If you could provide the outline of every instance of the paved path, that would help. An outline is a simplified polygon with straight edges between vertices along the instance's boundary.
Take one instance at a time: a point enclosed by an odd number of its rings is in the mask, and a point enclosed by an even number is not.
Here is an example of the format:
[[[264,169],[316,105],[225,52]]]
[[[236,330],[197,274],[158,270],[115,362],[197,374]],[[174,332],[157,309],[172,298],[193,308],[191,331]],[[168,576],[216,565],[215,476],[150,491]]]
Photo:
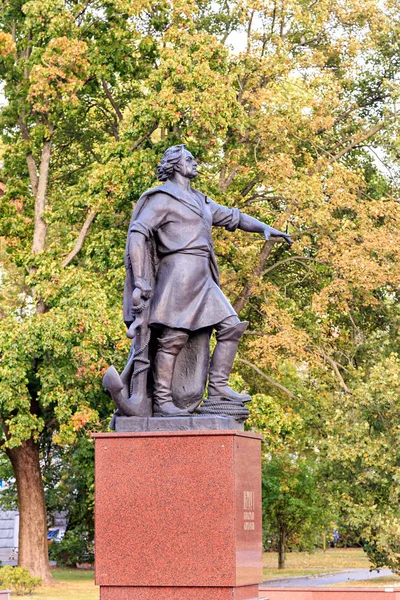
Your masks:
[[[365,580],[375,578],[381,576],[388,576],[393,575],[390,569],[382,569],[379,571],[369,571],[369,569],[350,569],[338,573],[308,576],[296,578],[292,577],[264,581],[262,585],[264,587],[269,587],[273,588],[278,587],[286,588],[303,587],[312,587],[327,586],[340,583]]]

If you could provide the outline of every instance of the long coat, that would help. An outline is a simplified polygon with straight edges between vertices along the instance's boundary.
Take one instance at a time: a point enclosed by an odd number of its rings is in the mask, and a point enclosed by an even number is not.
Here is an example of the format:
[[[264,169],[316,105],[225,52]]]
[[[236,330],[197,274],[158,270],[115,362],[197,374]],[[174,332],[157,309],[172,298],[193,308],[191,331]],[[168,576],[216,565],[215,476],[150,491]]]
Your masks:
[[[192,188],[189,199],[179,187],[169,182],[146,191],[139,200],[131,219],[128,236],[133,232],[139,232],[155,247],[157,264],[150,313],[149,324],[155,326],[161,325],[193,331],[212,326],[220,322],[227,317],[236,314],[233,308],[219,287],[218,271],[214,254],[211,233],[212,226],[222,226],[233,232],[239,226],[240,212],[236,209],[232,209],[219,205],[203,194]],[[127,243],[126,267],[127,274],[124,298],[124,320],[129,325],[132,321],[132,293],[134,286],[134,278]]]

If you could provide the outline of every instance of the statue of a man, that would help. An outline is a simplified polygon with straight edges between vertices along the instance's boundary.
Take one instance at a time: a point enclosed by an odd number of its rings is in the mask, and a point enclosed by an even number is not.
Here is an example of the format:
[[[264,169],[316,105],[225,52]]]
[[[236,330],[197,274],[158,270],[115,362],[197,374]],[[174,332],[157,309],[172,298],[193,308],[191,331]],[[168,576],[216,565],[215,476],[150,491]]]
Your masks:
[[[219,287],[219,280],[211,233],[212,226],[221,226],[232,232],[236,229],[263,234],[268,241],[272,237],[281,237],[289,244],[293,243],[289,236],[243,213],[236,208],[230,209],[216,203],[205,195],[191,187],[191,182],[197,175],[196,161],[184,145],[176,145],[166,151],[158,168],[158,179],[165,184],[148,190],[140,199],[134,211],[128,232],[126,261],[127,273],[124,300],[124,319],[129,329],[128,336],[141,338],[131,352],[130,363],[139,362],[129,370],[130,383],[123,402],[118,402],[105,378],[104,384],[110,391],[122,414],[149,414],[149,402],[155,416],[186,416],[202,399],[209,360],[209,339],[211,331],[215,329],[217,343],[212,355],[208,376],[208,402],[230,401],[236,403],[251,400],[248,395],[239,394],[229,387],[228,382],[239,340],[249,323],[240,321],[235,311]],[[199,377],[201,393],[194,399],[193,406],[184,403],[178,406],[173,392],[174,380],[180,376],[182,390],[190,387],[196,369],[201,371]],[[139,376],[148,369],[152,375],[145,374],[145,383],[134,392],[132,381],[132,371]],[[204,355],[202,341],[206,340],[207,359],[198,367],[198,356]],[[143,349],[151,339],[150,358]],[[192,339],[191,356],[187,348]],[[148,326],[148,337],[142,332]],[[180,356],[179,370],[176,362]],[[143,401],[146,406],[143,413]]]

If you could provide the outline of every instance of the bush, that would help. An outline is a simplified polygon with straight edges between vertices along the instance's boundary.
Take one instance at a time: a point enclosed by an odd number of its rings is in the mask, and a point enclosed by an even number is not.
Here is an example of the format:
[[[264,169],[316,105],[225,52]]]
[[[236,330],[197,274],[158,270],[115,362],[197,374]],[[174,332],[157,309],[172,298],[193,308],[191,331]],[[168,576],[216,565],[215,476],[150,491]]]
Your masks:
[[[85,528],[76,528],[67,531],[61,541],[52,543],[49,548],[49,555],[51,559],[56,561],[58,566],[67,567],[75,567],[77,563],[94,563],[94,557],[93,542],[89,533]]]
[[[41,578],[32,576],[26,568],[6,566],[0,568],[0,581],[2,589],[11,589],[17,596],[30,595],[42,582]]]

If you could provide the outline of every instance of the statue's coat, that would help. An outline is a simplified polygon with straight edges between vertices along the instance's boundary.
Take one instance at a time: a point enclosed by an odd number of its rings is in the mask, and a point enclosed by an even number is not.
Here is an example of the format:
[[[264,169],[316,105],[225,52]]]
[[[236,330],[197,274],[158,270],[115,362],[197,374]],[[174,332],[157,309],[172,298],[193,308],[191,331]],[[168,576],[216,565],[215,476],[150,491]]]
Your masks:
[[[124,295],[124,320],[128,328],[132,322],[132,294],[135,280],[129,253],[129,237],[132,232],[139,232],[147,239],[146,278],[153,291],[151,302],[149,324],[154,327],[166,326],[190,331],[189,341],[180,353],[175,367],[172,391],[174,403],[179,407],[192,409],[202,398],[206,382],[209,363],[209,341],[213,325],[236,313],[219,288],[219,276],[211,236],[211,226],[223,226],[232,232],[239,225],[240,211],[219,205],[203,194],[192,188],[190,202],[176,184],[168,183],[149,189],[140,197],[133,212],[128,231],[125,260],[126,276]],[[150,357],[152,361],[156,347],[153,334],[150,346]]]
[[[211,235],[212,226],[223,226],[232,232],[239,224],[240,211],[219,205],[196,190],[192,188],[190,201],[183,194],[182,190],[170,181],[165,184],[148,190],[141,196],[133,213],[128,233],[139,232],[148,240],[149,256],[153,255],[153,273],[154,277],[149,324],[153,326],[165,326],[192,331],[209,327],[236,313],[220,289],[218,272]],[[124,298],[124,320],[129,325],[132,321],[132,292],[134,288],[134,280],[127,242],[126,263],[127,274]],[[156,257],[154,253],[154,245],[156,249]]]

